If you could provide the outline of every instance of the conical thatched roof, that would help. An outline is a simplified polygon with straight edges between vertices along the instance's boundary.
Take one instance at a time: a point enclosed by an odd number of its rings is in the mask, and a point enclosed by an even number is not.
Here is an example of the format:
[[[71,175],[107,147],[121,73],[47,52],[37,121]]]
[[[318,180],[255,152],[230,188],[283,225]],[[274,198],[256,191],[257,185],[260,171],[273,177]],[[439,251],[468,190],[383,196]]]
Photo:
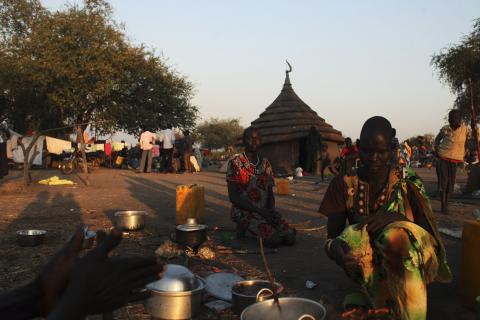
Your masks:
[[[280,94],[266,110],[260,114],[259,118],[253,121],[251,125],[259,129],[262,137],[262,143],[272,143],[293,140],[307,136],[311,126],[316,127],[321,136],[325,140],[343,143],[344,139],[341,132],[335,129],[322,118],[297,96],[292,87],[289,77],[289,72],[287,71],[284,85]]]

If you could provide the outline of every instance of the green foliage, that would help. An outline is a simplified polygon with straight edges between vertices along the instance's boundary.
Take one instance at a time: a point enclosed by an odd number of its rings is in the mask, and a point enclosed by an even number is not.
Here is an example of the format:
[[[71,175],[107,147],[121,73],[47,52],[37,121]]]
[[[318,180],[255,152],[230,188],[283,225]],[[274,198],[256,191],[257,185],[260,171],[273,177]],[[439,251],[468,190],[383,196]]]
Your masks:
[[[471,93],[469,84],[471,80],[474,86],[474,95],[477,101],[480,97],[480,18],[474,22],[473,30],[469,35],[465,36],[459,44],[450,47],[433,56],[431,63],[439,72],[440,79],[450,86],[453,93],[457,95],[454,106],[462,111],[463,116],[466,120],[470,118]],[[477,115],[478,113],[478,103],[477,105]]]
[[[0,50],[0,119],[5,118],[16,128],[23,126],[45,129],[60,126],[70,126],[94,122],[97,130],[104,133],[119,130],[136,133],[145,126],[155,130],[165,127],[168,122],[177,127],[189,128],[194,126],[197,109],[190,104],[193,90],[192,84],[170,67],[161,59],[142,47],[135,47],[128,42],[121,27],[115,23],[109,3],[103,0],[85,0],[83,5],[70,5],[63,10],[51,12],[43,8],[38,0],[0,0],[1,45]]]
[[[221,119],[213,118],[200,124],[196,129],[196,133],[203,146],[210,149],[215,149],[226,148],[235,145],[240,137],[242,136],[244,128],[240,124],[239,119]]]

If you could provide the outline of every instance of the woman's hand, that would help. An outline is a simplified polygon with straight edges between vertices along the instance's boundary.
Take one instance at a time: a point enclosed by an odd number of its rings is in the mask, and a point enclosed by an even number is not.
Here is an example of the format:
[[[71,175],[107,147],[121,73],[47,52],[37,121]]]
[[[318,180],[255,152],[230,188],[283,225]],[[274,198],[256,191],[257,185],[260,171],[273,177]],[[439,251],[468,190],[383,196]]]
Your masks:
[[[333,260],[340,266],[344,268],[353,258],[349,253],[351,250],[350,246],[344,241],[340,239],[336,238],[332,240],[327,249],[327,253],[329,257]]]
[[[408,221],[408,219],[403,215],[399,213],[395,212],[385,212],[387,213],[376,214],[369,217],[359,224],[358,223],[357,228],[362,229],[366,224],[367,228],[366,228],[371,240],[375,240],[380,234],[384,229],[387,226],[392,223],[399,221]]]

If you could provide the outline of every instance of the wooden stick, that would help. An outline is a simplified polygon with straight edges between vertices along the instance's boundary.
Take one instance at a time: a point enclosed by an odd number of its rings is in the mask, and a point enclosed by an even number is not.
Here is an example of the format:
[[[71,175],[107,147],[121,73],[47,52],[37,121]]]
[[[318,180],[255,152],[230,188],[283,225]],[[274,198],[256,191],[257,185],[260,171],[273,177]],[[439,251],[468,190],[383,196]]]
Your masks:
[[[270,282],[271,283],[274,301],[277,305],[280,310],[280,305],[278,295],[275,285],[275,281],[273,276],[269,268],[265,254],[263,244],[263,240],[260,235],[259,237],[260,251],[265,269]]]

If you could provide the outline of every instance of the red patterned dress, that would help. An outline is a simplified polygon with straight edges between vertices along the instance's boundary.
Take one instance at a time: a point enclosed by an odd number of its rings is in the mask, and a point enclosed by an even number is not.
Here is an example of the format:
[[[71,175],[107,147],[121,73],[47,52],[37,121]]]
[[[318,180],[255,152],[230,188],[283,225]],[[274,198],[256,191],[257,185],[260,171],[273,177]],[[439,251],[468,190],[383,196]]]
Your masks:
[[[231,218],[237,225],[242,230],[255,237],[259,235],[265,240],[276,238],[280,241],[287,234],[292,232],[288,224],[275,209],[274,201],[269,201],[269,194],[272,190],[274,184],[272,167],[267,159],[258,160],[257,164],[251,163],[245,154],[238,154],[228,162],[226,181],[235,183],[238,192],[242,198],[247,199],[252,205],[261,209],[271,209],[271,219],[266,219],[258,213],[240,208],[232,203]]]

